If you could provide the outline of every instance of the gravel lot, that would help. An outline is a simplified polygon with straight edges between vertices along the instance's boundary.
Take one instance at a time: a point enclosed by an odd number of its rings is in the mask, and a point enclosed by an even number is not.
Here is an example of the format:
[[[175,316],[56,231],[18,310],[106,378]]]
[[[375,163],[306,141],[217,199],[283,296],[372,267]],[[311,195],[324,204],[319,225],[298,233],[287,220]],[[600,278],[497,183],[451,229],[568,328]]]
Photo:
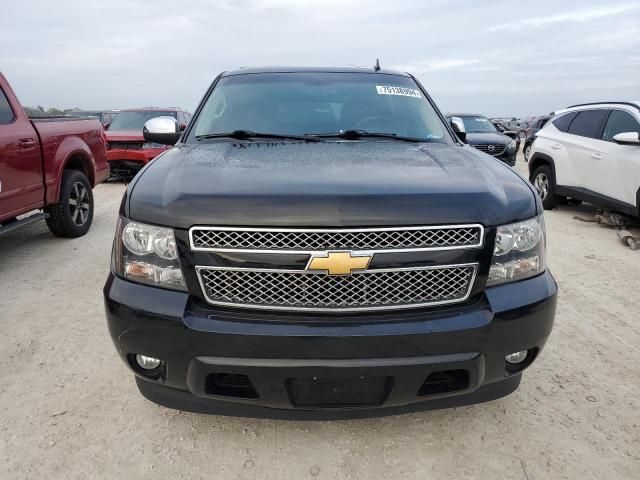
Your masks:
[[[591,206],[565,206],[546,214],[548,233],[548,262],[561,288],[555,330],[539,360],[526,372],[519,391],[505,398],[481,405],[377,419],[329,422],[300,422],[243,419],[189,414],[163,408],[147,402],[137,391],[132,376],[117,356],[106,329],[101,291],[109,266],[110,248],[123,184],[104,184],[95,189],[97,209],[93,227],[86,237],[68,241],[51,237],[43,222],[0,238],[0,478],[137,478],[293,479],[314,478],[491,478],[528,480],[557,478],[632,479],[640,476],[640,251],[632,251],[618,242],[614,230],[573,220],[573,215],[593,213]]]

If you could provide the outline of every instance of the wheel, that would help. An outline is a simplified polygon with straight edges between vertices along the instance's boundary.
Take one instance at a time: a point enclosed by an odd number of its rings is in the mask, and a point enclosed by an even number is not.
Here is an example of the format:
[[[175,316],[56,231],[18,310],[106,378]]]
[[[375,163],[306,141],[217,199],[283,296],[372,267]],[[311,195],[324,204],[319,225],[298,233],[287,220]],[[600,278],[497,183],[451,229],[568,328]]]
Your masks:
[[[518,132],[518,135],[521,140],[525,139],[526,135],[526,132],[522,130]]]
[[[75,170],[64,170],[62,177],[60,192],[59,203],[46,207],[45,211],[48,215],[46,222],[49,229],[55,236],[74,238],[86,234],[90,227],[92,222],[94,207],[91,185],[86,177],[82,172]]]
[[[524,148],[523,154],[525,159],[525,161],[529,161],[531,153],[531,149],[532,145],[530,144],[526,144]]]
[[[560,199],[555,193],[555,182],[551,168],[547,165],[543,165],[536,168],[530,179],[541,198],[544,209],[549,210],[555,208],[558,204]]]

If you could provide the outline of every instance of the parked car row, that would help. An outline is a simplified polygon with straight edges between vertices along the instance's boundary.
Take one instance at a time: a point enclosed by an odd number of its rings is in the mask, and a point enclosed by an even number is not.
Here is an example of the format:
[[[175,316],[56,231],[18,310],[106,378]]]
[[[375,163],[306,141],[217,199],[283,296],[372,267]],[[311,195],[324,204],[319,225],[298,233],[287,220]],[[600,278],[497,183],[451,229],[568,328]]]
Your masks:
[[[184,130],[190,121],[191,113],[179,108],[143,108],[121,110],[111,123],[106,130],[106,149],[112,175],[121,178],[130,179],[145,165],[168,147],[162,144],[145,141],[143,134],[143,129],[145,122],[155,117],[166,116],[176,120],[180,132]]]
[[[165,145],[149,142],[145,142],[142,133],[145,121],[160,116],[168,116],[174,118],[178,123],[181,131],[185,129],[191,118],[191,114],[185,110],[176,107],[166,108],[148,107],[144,108],[115,110],[85,110],[71,111],[67,116],[80,117],[94,116],[100,120],[106,132],[106,147],[111,176],[127,180],[131,179],[146,164],[167,148]]]
[[[491,122],[496,128],[499,132],[511,138],[516,141],[516,151],[519,151],[520,147],[520,142],[521,144],[520,137],[517,130],[513,130],[502,124],[498,122],[491,120]]]
[[[0,74],[0,235],[37,221],[45,220],[50,230],[57,236],[76,237],[86,234],[92,222],[94,207],[91,189],[111,175],[132,178],[144,165],[168,148],[166,145],[145,141],[142,132],[145,121],[162,115],[176,120],[179,133],[185,129],[191,118],[190,113],[180,108],[157,109],[153,108],[116,110],[90,110],[74,111],[64,116],[54,116],[29,118],[5,77]]]
[[[519,143],[516,139],[502,131],[488,118],[482,114],[460,113],[450,113],[445,116],[450,122],[456,119],[461,120],[464,127],[464,141],[468,144],[481,151],[497,158],[511,166],[515,165]]]
[[[525,136],[523,149],[523,153],[525,161],[529,161],[531,153],[531,147],[535,138],[536,133],[545,126],[547,122],[551,119],[552,115],[547,115],[545,116],[537,117],[530,122],[528,127],[525,130]]]
[[[244,69],[219,75],[210,86],[193,118],[180,108],[120,110],[105,131],[95,116],[28,119],[6,81],[0,75],[0,232],[42,217],[56,235],[74,237],[87,233],[93,214],[92,187],[106,178],[109,167],[131,173],[156,156],[154,166],[139,173],[125,193],[119,213],[110,271],[104,290],[108,328],[122,360],[135,374],[138,388],[149,400],[169,407],[198,412],[292,418],[327,418],[375,415],[467,404],[499,398],[517,389],[522,374],[540,355],[554,322],[557,286],[545,263],[545,231],[542,208],[554,208],[564,197],[585,200],[640,217],[640,102],[575,105],[531,124],[530,182],[502,164],[515,165],[518,131],[477,113],[453,113],[443,116],[421,84],[409,74],[375,68]],[[21,220],[21,214],[40,209],[44,212]]]

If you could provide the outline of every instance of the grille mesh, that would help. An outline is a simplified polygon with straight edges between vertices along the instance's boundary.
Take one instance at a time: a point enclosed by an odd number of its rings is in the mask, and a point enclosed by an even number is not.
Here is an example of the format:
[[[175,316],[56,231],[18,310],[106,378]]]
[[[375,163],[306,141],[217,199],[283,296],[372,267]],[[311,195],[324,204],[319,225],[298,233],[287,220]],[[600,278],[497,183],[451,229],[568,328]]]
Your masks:
[[[136,150],[141,150],[144,142],[123,142],[113,141],[107,143],[107,150],[113,149]]]
[[[218,269],[214,267],[199,267],[198,272],[206,298],[210,303],[273,309],[348,310],[387,308],[398,308],[461,301],[467,298],[475,270],[475,265],[466,265],[408,270],[370,270],[347,276],[334,276],[297,271],[277,271]]]
[[[369,250],[479,246],[482,238],[482,228],[478,226],[431,227],[431,228],[358,231],[354,230],[316,231],[303,230],[295,231],[260,230],[222,230],[199,228],[194,228],[191,232],[192,246],[197,249],[237,249],[320,251],[338,249]]]
[[[488,154],[496,156],[501,154],[506,150],[506,145],[502,144],[473,144],[472,146],[477,149]],[[489,149],[493,146],[493,150]]]

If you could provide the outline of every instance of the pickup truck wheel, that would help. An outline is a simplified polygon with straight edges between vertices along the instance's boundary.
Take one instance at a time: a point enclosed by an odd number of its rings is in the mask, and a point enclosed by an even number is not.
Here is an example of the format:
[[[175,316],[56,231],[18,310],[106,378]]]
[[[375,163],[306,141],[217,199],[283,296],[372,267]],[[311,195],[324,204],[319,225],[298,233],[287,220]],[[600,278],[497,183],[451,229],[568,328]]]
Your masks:
[[[540,196],[544,209],[550,210],[556,207],[559,203],[559,199],[555,192],[555,181],[550,167],[546,165],[542,165],[535,170],[531,178],[533,184]]]
[[[75,170],[67,170],[63,172],[59,203],[47,207],[46,211],[49,215],[46,221],[48,227],[53,234],[57,236],[74,238],[86,234],[90,227],[92,222],[94,206],[91,186],[87,178],[82,172]]]

